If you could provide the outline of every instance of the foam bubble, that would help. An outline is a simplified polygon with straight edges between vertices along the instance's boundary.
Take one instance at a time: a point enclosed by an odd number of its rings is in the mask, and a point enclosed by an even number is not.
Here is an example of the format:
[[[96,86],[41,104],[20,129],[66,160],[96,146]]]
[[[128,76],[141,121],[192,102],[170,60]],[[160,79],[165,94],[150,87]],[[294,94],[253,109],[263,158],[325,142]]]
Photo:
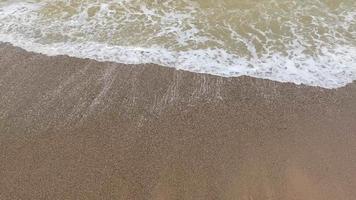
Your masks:
[[[27,50],[52,56],[57,55],[64,55],[130,64],[152,63],[200,73],[207,73],[222,76],[233,77],[245,75],[285,82],[330,88],[337,88],[356,80],[356,13],[351,9],[346,9],[348,3],[335,10],[329,10],[319,7],[326,5],[318,1],[307,8],[294,0],[292,5],[275,4],[256,4],[257,10],[237,8],[233,9],[204,7],[201,3],[190,1],[166,1],[160,8],[156,1],[143,3],[137,0],[103,1],[88,0],[75,3],[68,1],[41,1],[11,2],[0,6],[0,41],[11,43]],[[280,14],[274,14],[273,10],[279,8]],[[287,13],[288,9],[295,9],[295,13]],[[259,11],[260,16],[254,16]]]

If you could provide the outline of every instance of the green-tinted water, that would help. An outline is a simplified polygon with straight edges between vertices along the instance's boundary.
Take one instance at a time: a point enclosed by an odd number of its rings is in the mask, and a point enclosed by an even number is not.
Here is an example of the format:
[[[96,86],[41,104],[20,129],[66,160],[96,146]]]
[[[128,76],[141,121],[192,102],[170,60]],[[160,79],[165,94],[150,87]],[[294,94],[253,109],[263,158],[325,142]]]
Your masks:
[[[182,0],[105,0],[78,0],[6,1],[2,0],[3,14],[0,10],[0,33],[7,36],[16,34],[24,39],[29,39],[32,43],[59,48],[58,45],[69,44],[83,46],[79,51],[87,50],[89,44],[103,45],[111,49],[120,47],[121,58],[116,60],[126,62],[122,55],[122,50],[126,47],[132,51],[142,50],[140,54],[145,54],[136,61],[128,61],[129,63],[154,62],[190,70],[225,75],[239,75],[244,74],[264,77],[271,73],[273,79],[283,76],[283,68],[290,68],[288,74],[295,76],[302,82],[319,85],[327,79],[335,77],[345,69],[342,65],[349,65],[355,61],[353,54],[356,47],[356,2],[352,0]],[[309,65],[327,68],[327,71],[338,70],[329,74],[323,75],[314,72],[321,70]],[[326,63],[330,55],[344,56],[341,61],[335,58]],[[352,79],[354,70],[346,70],[347,80]],[[72,55],[83,55],[75,52],[79,48],[73,46]],[[196,67],[197,63],[202,63],[210,68]],[[276,63],[273,67],[274,60],[283,60],[283,63]],[[337,67],[328,64],[340,63]],[[97,57],[106,60],[97,53]],[[159,55],[163,56],[160,58],[152,58]],[[299,73],[305,73],[305,75],[295,75]],[[155,49],[154,54],[149,50]],[[310,83],[307,79],[313,79]],[[99,51],[93,49],[89,51]]]

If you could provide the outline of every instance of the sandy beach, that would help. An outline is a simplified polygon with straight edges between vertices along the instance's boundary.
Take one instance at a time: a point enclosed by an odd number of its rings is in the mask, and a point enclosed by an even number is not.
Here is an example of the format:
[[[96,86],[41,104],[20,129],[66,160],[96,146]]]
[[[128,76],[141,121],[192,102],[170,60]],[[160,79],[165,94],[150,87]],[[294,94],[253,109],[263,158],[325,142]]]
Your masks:
[[[144,65],[128,65],[112,63],[103,63],[87,59],[72,58],[65,56],[50,57],[25,51],[6,44],[0,44],[0,199],[85,199],[212,200],[355,200],[356,194],[356,82],[342,88],[331,90],[246,77],[228,78],[182,71],[150,64]]]

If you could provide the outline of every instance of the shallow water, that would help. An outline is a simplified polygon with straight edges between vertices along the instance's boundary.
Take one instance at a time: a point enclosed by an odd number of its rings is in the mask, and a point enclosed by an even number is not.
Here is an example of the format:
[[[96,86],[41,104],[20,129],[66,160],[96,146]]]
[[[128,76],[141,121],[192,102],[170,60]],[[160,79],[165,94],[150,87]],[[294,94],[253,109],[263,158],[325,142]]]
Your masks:
[[[356,79],[356,2],[352,0],[202,0],[105,0],[36,0],[14,1],[0,0],[0,41],[8,42],[28,50],[53,55],[65,54],[72,56],[96,59],[102,61],[110,61],[133,64],[153,63],[200,73],[207,73],[224,76],[237,76],[246,75],[286,82],[291,82],[330,88],[340,87]]]

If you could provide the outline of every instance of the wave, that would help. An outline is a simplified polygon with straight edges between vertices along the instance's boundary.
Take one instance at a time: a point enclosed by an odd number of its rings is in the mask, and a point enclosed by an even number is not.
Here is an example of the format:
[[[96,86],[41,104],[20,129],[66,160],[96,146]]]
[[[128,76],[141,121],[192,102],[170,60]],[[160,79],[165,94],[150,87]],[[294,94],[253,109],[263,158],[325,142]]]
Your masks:
[[[312,1],[308,4],[302,4],[297,1],[270,1],[254,2],[254,6],[242,0],[237,7],[227,4],[235,1],[224,1],[220,4],[195,1],[167,1],[163,5],[156,1],[123,0],[119,1],[102,1],[88,0],[75,3],[71,1],[5,1],[0,3],[0,41],[11,43],[26,50],[49,55],[67,55],[76,57],[130,64],[152,63],[199,73],[207,73],[221,76],[234,77],[245,75],[285,82],[330,88],[337,88],[356,80],[356,12],[353,11],[356,6],[352,1],[342,1],[334,8],[320,1]]]

